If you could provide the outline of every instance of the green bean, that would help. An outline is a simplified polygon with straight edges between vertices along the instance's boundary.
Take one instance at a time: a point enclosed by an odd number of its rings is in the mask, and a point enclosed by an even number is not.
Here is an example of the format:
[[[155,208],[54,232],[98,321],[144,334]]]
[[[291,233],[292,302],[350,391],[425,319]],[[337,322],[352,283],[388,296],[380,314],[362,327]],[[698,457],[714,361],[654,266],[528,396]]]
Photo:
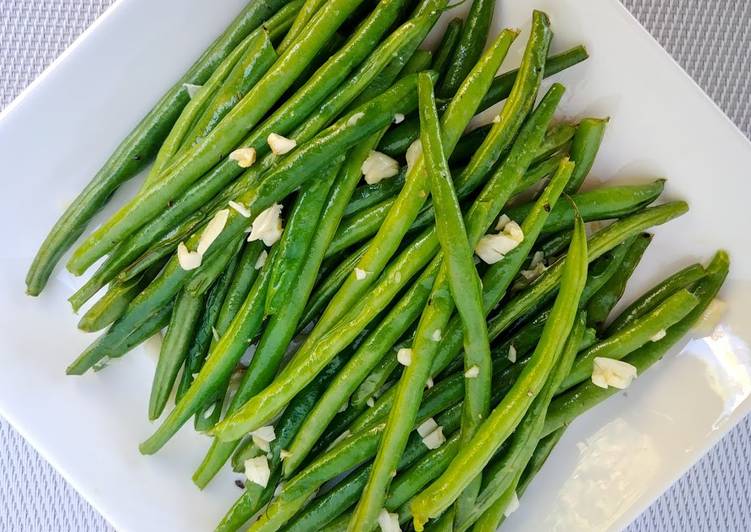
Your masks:
[[[245,493],[241,496],[219,525],[217,530],[235,530],[256,513],[271,499],[281,477],[282,465],[281,453],[287,446],[303,421],[307,413],[330,381],[341,368],[348,358],[344,355],[336,358],[321,374],[320,378],[310,384],[293,400],[275,425],[275,440],[270,443],[270,450],[271,456],[268,464],[275,482],[269,482],[265,488],[251,483],[247,484]]]
[[[180,382],[177,388],[175,401],[179,402],[190,387],[195,376],[201,368],[205,360],[212,342],[218,319],[226,298],[235,279],[235,271],[241,272],[250,258],[255,256],[258,248],[251,244],[246,246],[245,250],[238,261],[231,261],[226,270],[207,293],[205,305],[196,329],[194,337],[186,358]],[[247,295],[247,292],[239,303],[240,306]]]
[[[263,389],[271,382],[292,338],[299,327],[304,307],[303,302],[309,299],[326,249],[341,219],[342,213],[361,175],[361,165],[381,135],[377,133],[353,149],[346,163],[342,166],[323,212],[325,213],[321,219],[308,252],[308,257],[298,277],[296,286],[290,295],[290,302],[277,314],[272,316],[260,341],[250,368],[228,410],[228,417],[241,408],[246,401]],[[199,485],[205,485],[223,465],[236,447],[237,441],[221,441],[215,438],[208,453],[194,476],[194,481]]]
[[[204,139],[201,143],[190,148],[165,171],[158,184],[131,200],[79,245],[68,263],[69,270],[77,274],[81,273],[96,260],[159,213],[167,201],[183,192],[194,182],[232,151],[237,145],[272,107],[344,20],[362,0],[328,0],[310,22],[306,33],[302,34],[295,45],[282,54],[266,74]],[[319,91],[325,98],[350,71],[338,64],[343,56],[348,60],[352,50],[367,41],[369,47],[380,38],[388,26],[381,23],[361,32],[371,39],[355,39],[321,68],[313,78],[326,78],[330,87]],[[334,63],[340,72],[339,76],[329,75]],[[392,10],[394,15],[387,20],[392,23],[398,11],[397,5]],[[356,54],[359,59],[364,59],[367,49]],[[306,86],[315,85],[315,80],[310,80]],[[403,0],[394,0],[391,4],[399,4]]]
[[[651,341],[661,333],[680,321],[694,309],[699,303],[698,299],[687,290],[682,289],[669,297],[648,314],[636,320],[629,326],[591,347],[579,356],[574,367],[561,386],[560,391],[564,391],[585,380],[592,375],[592,365],[595,357],[602,357],[620,360],[635,350]]]
[[[78,323],[78,328],[87,332],[93,332],[103,329],[118,319],[126,310],[129,304],[153,279],[157,272],[146,272],[139,277],[123,282],[113,282],[106,292],[84,315]]]
[[[411,143],[419,137],[419,120],[415,117],[406,119],[402,124],[387,133],[382,140],[378,150],[393,156],[404,154]],[[478,112],[483,111],[507,98],[510,94],[520,69],[514,69],[495,78],[479,107]],[[548,57],[545,63],[543,76],[546,78],[561,71],[571,67],[587,59],[588,55],[583,46],[578,46],[559,54]],[[439,111],[444,110],[447,104],[447,100],[439,101]]]
[[[511,484],[492,505],[490,505],[474,524],[472,528],[472,532],[496,532],[504,519],[506,511],[516,494],[515,488],[519,478],[514,478]]]
[[[352,272],[362,256],[366,251],[369,244],[368,243],[357,250],[340,263],[339,266],[318,285],[316,287],[309,300],[304,313],[299,323],[300,327],[308,325],[321,311],[325,307],[347,278]]]
[[[260,212],[289,194],[308,180],[340,153],[389,123],[394,112],[407,111],[416,106],[415,77],[409,77],[398,82],[383,94],[361,107],[359,111],[348,114],[307,143],[290,153],[267,175],[250,190],[236,199],[239,203],[244,204],[253,212]],[[113,354],[106,336],[125,334],[147,315],[173,297],[191,273],[181,269],[174,256],[158,278],[132,302],[128,312],[118,322],[117,328],[101,338],[97,346],[89,349],[69,367],[69,372],[78,374],[84,372],[108,351]],[[217,249],[221,249],[244,231],[250,221],[231,209],[226,225],[206,253],[208,257]],[[188,248],[195,248],[200,237],[195,233],[187,242]],[[305,168],[305,172],[300,172],[298,168]],[[115,356],[123,356],[123,351]]]
[[[404,76],[421,72],[431,68],[432,56],[431,51],[418,49],[407,62],[399,74],[400,76]]]
[[[637,319],[651,311],[671,295],[682,289],[690,287],[705,276],[705,269],[699,264],[693,264],[677,272],[655,286],[640,297],[619,314],[605,330],[605,335],[611,335],[629,326]]]
[[[452,96],[480,57],[486,44],[495,6],[495,2],[491,0],[474,0],[461,30],[461,34],[457,43],[453,50],[446,74],[441,84],[439,92],[442,97]]]
[[[430,180],[431,192],[436,212],[436,230],[441,247],[451,295],[462,322],[464,333],[465,371],[478,371],[477,377],[468,380],[465,386],[465,396],[461,435],[461,441],[465,443],[469,441],[489,409],[491,370],[491,358],[479,277],[474,264],[474,253],[469,243],[458,199],[452,184],[452,177],[442,147],[431,78],[421,77],[418,83],[418,92],[420,100],[421,139],[425,164]],[[474,498],[476,493],[469,487],[457,502],[457,515],[461,515],[464,504]]]
[[[270,267],[264,266],[255,281],[252,289],[229,328],[209,355],[190,388],[176,405],[157,432],[139,446],[142,454],[154,454],[204,402],[208,396],[224,382],[228,380],[237,363],[247,348],[247,338],[251,338],[259,327],[263,318],[263,305],[259,303],[265,300],[265,294],[268,283]]]
[[[321,103],[315,112],[290,135],[300,144],[311,139],[363,90],[383,68],[393,55],[406,46],[416,46],[428,32],[433,22],[431,16],[407,22],[389,36],[349,80],[341,85],[327,101]],[[242,169],[231,160],[227,159],[173,204],[172,208],[142,228],[127,242],[129,253],[121,252],[114,264],[105,263],[111,272],[119,271],[171,228],[215,195],[226,183],[239,175]],[[247,183],[253,183],[278,159],[268,154],[253,167],[237,182],[201,208],[160,243],[153,244],[153,252],[149,251],[134,266],[136,272],[145,267],[149,260],[156,260],[174,250],[178,242],[189,235],[202,220],[206,219],[216,206],[223,208],[227,201],[248,189]],[[256,149],[266,149],[266,134],[273,132],[283,134],[299,120],[306,111],[298,106],[317,102],[318,96],[309,99],[310,91],[302,90],[291,100],[286,102],[263,126],[260,133],[246,140],[246,144],[252,143]],[[317,82],[309,86],[315,89]],[[298,113],[290,112],[298,108]]]
[[[624,361],[634,366],[640,375],[661,359],[675,345],[684,337],[700,318],[719,291],[728,273],[729,267],[729,258],[726,252],[720,250],[706,269],[706,276],[699,280],[693,292],[700,302],[685,318],[666,331],[666,336],[655,342],[648,343],[624,358]],[[617,388],[610,387],[606,389],[595,386],[591,381],[582,383],[556,398],[551,405],[542,435],[547,435],[569,424],[577,417],[619,391]]]
[[[220,35],[176,84],[172,86],[152,109],[120,144],[90,182],[60,217],[42,244],[26,276],[27,291],[28,295],[37,295],[41,292],[59,259],[84,231],[87,224],[100,210],[119,186],[142,170],[156,152],[189,99],[184,84],[202,84],[242,40],[283,5],[287,0],[268,0],[249,3],[228,28]]]
[[[316,14],[326,2],[326,0],[306,0],[300,9],[290,28],[282,41],[277,47],[280,54],[284,52],[289,47],[300,37],[301,33],[309,31],[308,25]]]
[[[492,124],[487,124],[477,128],[462,136],[450,158],[449,162],[452,167],[459,164],[466,164],[481,145],[492,128]]]
[[[367,338],[339,375],[334,380],[311,412],[293,441],[289,450],[290,455],[284,462],[285,478],[289,476],[303,462],[314,445],[338,411],[369,372],[392,348],[405,329],[418,318],[422,307],[427,301],[438,267],[434,265],[426,270],[408,291],[407,295],[389,311],[384,319]],[[420,304],[413,304],[417,298]]]
[[[221,120],[261,78],[278,58],[267,32],[263,30],[255,40],[259,42],[250,43],[246,52],[234,66],[220,86],[211,94],[211,98],[187,126],[190,128],[178,142],[172,156],[198,142],[217,126]],[[294,0],[281,9],[274,18],[279,17],[284,18],[289,10],[300,4],[301,0]],[[152,168],[150,175],[158,176],[165,167],[162,165],[156,169]]]
[[[653,202],[664,190],[665,180],[657,180],[651,183],[643,185],[631,185],[612,187],[601,187],[573,195],[572,199],[586,222],[616,218],[632,213]],[[564,202],[558,204],[552,212],[542,234],[556,233],[572,226],[574,211],[570,204]],[[529,211],[529,203],[508,209],[507,215],[513,219],[521,218]]]
[[[148,412],[149,420],[156,420],[163,411],[173,387],[178,372],[186,357],[204,301],[203,296],[195,296],[184,289],[177,298],[172,314],[171,320],[162,344],[152,385]]]
[[[556,257],[563,253],[567,248],[570,242],[572,236],[570,231],[563,231],[544,241],[540,246],[540,250],[545,257],[551,258]]]
[[[561,286],[548,321],[530,362],[512,388],[479,429],[471,444],[462,448],[443,474],[411,502],[411,507],[415,529],[419,531],[430,517],[436,517],[452,504],[461,492],[482,470],[496,451],[518,424],[537,395],[561,352],[574,322],[579,299],[585,283],[587,271],[587,244],[582,219],[577,217],[573,239],[562,267]]]
[[[551,126],[539,148],[535,162],[538,163],[548,159],[557,152],[562,151],[568,151],[570,142],[577,132],[577,127],[565,122],[561,122]],[[570,157],[578,167],[580,161],[576,159],[572,153]]]
[[[402,168],[398,175],[371,185],[362,185],[356,189],[350,202],[345,210],[344,216],[348,216],[379,203],[385,199],[395,196],[403,186],[405,182],[405,178],[406,168]]]
[[[275,262],[273,266],[269,288],[267,293],[266,310],[266,315],[272,315],[279,312],[280,307],[290,302],[290,295],[294,286],[294,280],[298,275],[306,260],[308,251],[318,225],[318,221],[334,180],[318,180],[299,193],[281,239]]]
[[[325,314],[283,373],[262,393],[255,397],[233,416],[225,420],[213,430],[222,439],[235,439],[243,430],[262,422],[294,395],[299,388],[315,376],[316,372],[339,350],[348,344],[357,332],[374,317],[374,313],[395,296],[397,292],[433,255],[437,244],[433,232],[429,231],[422,237],[418,238],[384,274],[369,298],[361,299],[341,321],[341,325],[324,334],[319,331],[326,330]],[[488,66],[496,68],[498,60],[489,59],[480,63],[477,72],[486,71]],[[488,59],[499,55],[499,47],[503,52],[504,39],[500,38],[496,47],[488,54]],[[366,272],[366,279],[358,279],[355,274],[347,281],[361,282],[374,275],[373,270],[362,269]],[[471,76],[471,81],[458,92],[464,95],[480,76]],[[358,266],[362,266],[368,255],[367,251]],[[331,316],[332,304],[327,310]],[[450,117],[454,114],[447,112],[446,116]],[[342,291],[348,286],[346,282]]]
[[[595,294],[587,309],[588,313],[588,324],[602,330],[606,321],[612,310],[623,295],[628,281],[635,270],[643,255],[653,238],[652,234],[644,233],[632,243],[619,271]]]
[[[452,19],[447,25],[441,40],[436,50],[432,67],[438,74],[438,82],[442,81],[446,74],[450,59],[459,40],[461,33],[463,24],[463,20],[457,17]]]
[[[357,408],[366,405],[369,399],[374,399],[383,393],[399,365],[398,361],[394,355],[393,357],[385,357],[376,365],[353,393],[350,400],[350,404]],[[394,347],[398,353],[399,348],[407,347],[412,344],[413,338],[412,332],[407,332],[402,338]]]
[[[594,163],[596,155],[599,150],[604,134],[609,119],[585,118],[579,122],[571,147],[571,158],[577,162],[577,169],[570,183],[566,190],[568,194],[576,193],[579,189],[589,173]]]
[[[482,490],[478,495],[472,508],[457,519],[456,528],[457,532],[464,532],[510,487],[515,485],[532,456],[539,439],[550,402],[574,363],[586,325],[586,316],[584,312],[579,312],[563,348],[547,381],[514,432],[506,449],[490,462],[483,472]]]
[[[326,331],[339,320],[346,310],[372,285],[396,250],[402,238],[423,204],[427,195],[427,178],[421,156],[418,162],[408,171],[405,185],[368,249],[359,262],[357,268],[368,273],[366,279],[358,279],[354,274],[350,275],[341,288],[331,301],[320,319],[316,328],[320,331]],[[510,31],[505,30],[475,69],[472,76],[462,86],[444,115],[442,122],[443,140],[446,153],[451,153],[486,89],[494,72],[499,66],[516,34]]]

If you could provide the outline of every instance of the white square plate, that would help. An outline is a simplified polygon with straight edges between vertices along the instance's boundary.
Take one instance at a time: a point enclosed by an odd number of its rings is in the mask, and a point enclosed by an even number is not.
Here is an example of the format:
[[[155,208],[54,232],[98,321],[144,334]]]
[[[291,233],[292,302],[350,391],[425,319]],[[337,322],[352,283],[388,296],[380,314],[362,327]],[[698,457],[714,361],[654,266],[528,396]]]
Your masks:
[[[81,378],[64,377],[64,368],[92,339],[79,331],[65,299],[81,282],[58,270],[40,299],[24,296],[24,273],[39,243],[67,203],[82,188],[120,140],[244,4],[244,0],[209,2],[202,0],[120,0],[5,111],[0,120],[0,159],[3,165],[1,224],[5,241],[0,258],[0,411],[117,529],[123,531],[210,530],[239,493],[229,472],[221,476],[202,494],[190,483],[190,475],[208,445],[205,439],[185,429],[157,457],[140,457],[136,445],[154,430],[146,420],[148,391],[153,372],[153,345],[140,348],[108,370]],[[707,259],[716,248],[728,248],[733,258],[731,278],[723,293],[731,309],[712,337],[690,341],[634,383],[633,387],[574,423],[508,523],[510,530],[599,530],[623,528],[751,409],[751,352],[751,251],[748,244],[751,145],[616,0],[523,0],[499,5],[495,27],[516,26],[528,30],[532,7],[548,11],[554,24],[556,51],[583,41],[593,57],[557,78],[569,88],[562,111],[566,116],[607,115],[613,117],[593,176],[600,180],[627,182],[662,176],[669,177],[666,197],[687,199],[693,207],[689,215],[656,230],[656,238],[628,291],[631,296],[688,262]],[[526,37],[523,33],[506,64],[515,65]]]

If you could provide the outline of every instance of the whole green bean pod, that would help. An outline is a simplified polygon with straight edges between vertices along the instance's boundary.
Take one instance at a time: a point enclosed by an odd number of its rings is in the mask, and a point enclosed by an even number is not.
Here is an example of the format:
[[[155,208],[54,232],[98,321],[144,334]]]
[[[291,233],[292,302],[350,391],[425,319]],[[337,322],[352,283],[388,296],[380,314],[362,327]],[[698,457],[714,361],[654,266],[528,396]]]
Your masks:
[[[564,391],[589,378],[592,374],[592,366],[595,357],[602,357],[620,360],[635,350],[659,337],[661,333],[685,318],[699,303],[698,299],[686,289],[682,289],[669,297],[648,314],[636,320],[627,327],[592,346],[578,357],[576,363],[568,376],[561,385],[560,391]]]
[[[251,244],[247,246],[238,261],[231,261],[226,270],[206,294],[206,303],[196,328],[194,337],[186,357],[180,382],[176,392],[175,401],[179,402],[190,387],[203,364],[209,351],[214,335],[219,315],[224,305],[226,297],[231,290],[231,286],[235,279],[235,271],[242,272],[250,258],[255,262],[257,247]],[[239,302],[240,307],[247,296],[247,291]],[[254,275],[257,270],[253,269]]]
[[[394,112],[408,111],[416,106],[415,77],[409,77],[398,82],[382,95],[372,100],[354,112],[345,116],[311,140],[289,154],[267,175],[250,190],[237,198],[237,202],[246,206],[253,212],[260,212],[286,196],[308,180],[339,154],[369,135],[388,125]],[[115,354],[107,335],[125,334],[155,309],[171,299],[192,273],[182,269],[174,256],[158,278],[132,302],[128,312],[118,322],[118,327],[99,339],[97,345],[88,350],[68,368],[69,373],[80,374],[97,362],[100,356],[107,356],[107,352]],[[225,227],[206,252],[207,257],[231,242],[247,228],[251,221],[231,209]],[[187,248],[195,249],[200,237],[195,233],[187,242]],[[123,351],[115,356],[123,356]]]
[[[430,517],[436,517],[452,504],[462,491],[482,470],[496,451],[518,424],[539,392],[560,354],[574,322],[579,299],[585,283],[587,272],[587,245],[583,222],[579,217],[576,222],[574,236],[564,263],[560,289],[542,336],[530,363],[509,392],[481,426],[471,444],[462,448],[443,474],[411,502],[411,507],[415,528],[419,532]]]
[[[392,156],[396,156],[404,154],[411,143],[419,137],[419,120],[415,117],[411,117],[385,135],[379,146],[379,150]],[[515,69],[496,77],[481,103],[478,112],[483,111],[507,98],[510,94],[518,75],[519,69]],[[578,46],[559,54],[548,57],[544,66],[544,77],[546,78],[586,60],[588,56],[587,52],[583,46]],[[438,111],[443,111],[447,104],[446,100],[439,100]]]
[[[474,253],[469,243],[458,199],[452,184],[452,177],[442,148],[438,116],[435,103],[431,78],[421,76],[418,83],[418,93],[420,101],[419,111],[421,123],[421,141],[436,214],[436,230],[441,247],[450,291],[463,325],[464,337],[464,365],[467,372],[478,372],[475,377],[467,380],[460,440],[465,443],[469,441],[489,409],[491,370],[491,358],[479,277],[474,264]],[[474,498],[476,492],[469,487],[458,501],[457,516],[462,514],[464,504]]]
[[[602,330],[612,310],[623,295],[628,281],[632,275],[652,240],[653,235],[644,233],[632,243],[619,271],[594,295],[588,306],[588,324]]]
[[[200,313],[204,305],[205,298],[201,295],[196,296],[183,289],[178,296],[175,303],[167,332],[162,343],[151,389],[148,411],[149,420],[153,421],[159,417],[163,411],[171,393],[180,368],[185,361]]]
[[[36,255],[26,277],[28,295],[37,295],[41,292],[59,259],[84,231],[87,224],[100,210],[119,186],[142,170],[156,152],[184,107],[190,100],[184,84],[203,84],[216,68],[238,45],[248,35],[285,4],[288,0],[267,0],[256,2],[250,2],[226,30],[207,49],[182,78],[178,80],[120,144],[91,181],[70,205],[54,225]]]
[[[459,532],[467,531],[477,519],[497,501],[500,496],[510,487],[514,487],[532,456],[539,441],[547,410],[557,390],[573,365],[586,325],[586,316],[584,312],[579,312],[555,366],[543,388],[532,404],[512,436],[506,449],[490,462],[483,472],[482,490],[478,495],[471,509],[457,519],[455,530]]]
[[[699,281],[693,292],[700,302],[685,318],[666,331],[666,335],[658,341],[648,343],[624,358],[624,361],[634,366],[638,374],[642,374],[659,360],[690,331],[716,296],[726,279],[729,269],[729,256],[725,251],[718,251],[706,269],[706,276]],[[543,435],[547,435],[569,424],[577,417],[619,391],[617,388],[610,387],[606,389],[596,386],[591,382],[584,382],[556,398],[552,403],[546,420]]]
[[[201,143],[190,148],[166,170],[159,183],[131,200],[79,245],[68,263],[68,269],[77,274],[81,273],[96,260],[159,213],[166,201],[179,195],[206,172],[227,156],[272,107],[325,43],[362,0],[328,0],[311,20],[306,33],[302,34],[296,44],[283,53],[266,74],[205,138]],[[333,58],[315,74],[335,82],[346,77],[348,70],[337,63],[337,69],[341,71],[339,78],[330,74],[329,64],[334,64]],[[389,26],[375,25],[367,36],[372,39],[366,39],[369,46],[380,38]],[[345,56],[348,60],[353,48],[363,44],[359,38],[351,47],[346,46],[337,56]],[[320,91],[325,98],[335,87],[337,83],[330,83],[326,91]],[[368,51],[362,50],[356,57],[363,60]],[[399,9],[393,8],[394,16],[389,18],[390,25]],[[399,4],[400,0],[393,0],[392,4]],[[351,63],[350,69],[357,65]]]
[[[452,19],[447,25],[443,35],[435,53],[435,58],[432,66],[433,70],[437,72],[439,83],[446,75],[446,71],[461,34],[463,24],[463,20],[457,17]]]
[[[495,2],[491,0],[474,0],[464,23],[461,28],[461,34],[457,43],[453,50],[448,68],[438,91],[440,95],[445,97],[453,95],[479,58],[481,56],[487,40],[490,27],[493,17]]]
[[[579,122],[573,140],[570,153],[572,158],[577,164],[577,169],[570,183],[566,190],[568,194],[576,193],[579,189],[589,173],[594,163],[596,155],[599,150],[609,119],[585,118]]]
[[[266,314],[271,315],[278,313],[280,308],[290,302],[290,295],[294,287],[294,281],[304,264],[322,212],[334,180],[318,180],[299,193],[279,244],[279,249],[272,270],[271,279],[267,293]]]
[[[697,263],[685,267],[659,283],[640,297],[620,313],[605,330],[604,334],[608,336],[613,334],[628,326],[640,317],[651,311],[668,297],[682,289],[690,287],[705,276],[705,271],[703,266]]]
[[[420,156],[412,168],[408,170],[405,186],[400,193],[366,252],[358,263],[357,268],[368,273],[365,279],[358,279],[354,273],[350,275],[326,308],[313,333],[314,339],[335,324],[352,304],[356,300],[362,296],[378,277],[386,264],[397,249],[402,239],[424,202],[427,195],[427,178],[422,158]],[[442,122],[443,142],[447,153],[451,153],[491,80],[494,73],[499,67],[516,35],[505,29],[460,89],[444,115]]]
[[[306,27],[314,16],[321,8],[325,4],[326,0],[305,0],[291,26],[281,43],[277,47],[280,54],[284,52],[287,48],[295,42],[303,31],[308,31],[308,28]]]
[[[600,187],[573,195],[572,199],[585,222],[615,218],[630,214],[651,203],[657,199],[664,189],[665,180],[656,180],[651,183],[643,185],[632,185],[609,187]],[[542,234],[556,233],[571,227],[574,216],[574,210],[571,205],[561,201],[552,212]],[[513,219],[520,219],[529,211],[529,203],[510,208],[506,214]]]

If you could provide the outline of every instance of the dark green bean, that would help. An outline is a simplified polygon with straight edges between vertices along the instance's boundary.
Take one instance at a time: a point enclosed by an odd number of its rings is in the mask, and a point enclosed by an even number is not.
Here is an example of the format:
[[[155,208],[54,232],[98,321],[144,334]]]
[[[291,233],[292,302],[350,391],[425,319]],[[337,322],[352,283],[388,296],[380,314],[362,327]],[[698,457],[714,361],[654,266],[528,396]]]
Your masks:
[[[576,193],[579,189],[589,173],[594,163],[596,155],[599,150],[605,131],[609,119],[585,118],[578,124],[572,144],[570,153],[572,158],[577,163],[577,169],[569,185],[565,191],[569,194]]]
[[[432,56],[431,51],[418,49],[414,53],[404,66],[402,70],[399,74],[400,76],[404,76],[421,72],[431,68]]]
[[[435,58],[432,66],[433,70],[437,72],[439,83],[445,77],[449,62],[453,54],[460,37],[463,23],[462,18],[454,18],[448,23],[441,40],[435,52]]]
[[[704,277],[706,273],[702,265],[697,263],[686,267],[667,278],[641,296],[618,315],[606,329],[604,333],[607,337],[617,332],[628,326],[639,318],[650,312],[671,295],[685,288],[689,288]]]
[[[599,330],[603,330],[606,321],[612,310],[623,295],[628,281],[635,270],[643,255],[652,240],[653,235],[643,232],[631,245],[618,272],[594,295],[587,308],[588,314],[588,325],[595,327]]]
[[[457,43],[453,50],[448,68],[440,86],[438,93],[445,98],[453,95],[479,58],[486,44],[496,2],[489,0],[474,0],[471,6],[461,30],[461,34]]]

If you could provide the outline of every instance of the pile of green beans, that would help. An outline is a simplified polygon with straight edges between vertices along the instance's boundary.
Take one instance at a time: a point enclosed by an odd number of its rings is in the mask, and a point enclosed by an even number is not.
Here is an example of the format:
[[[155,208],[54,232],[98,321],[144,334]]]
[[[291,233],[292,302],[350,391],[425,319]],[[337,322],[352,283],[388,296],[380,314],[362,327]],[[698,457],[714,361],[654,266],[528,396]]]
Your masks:
[[[681,200],[655,205],[665,186],[663,178],[636,185],[583,187],[607,134],[608,117],[553,121],[566,88],[555,82],[542,94],[541,81],[588,58],[582,46],[549,56],[553,27],[547,14],[535,10],[521,62],[496,76],[519,32],[510,28],[489,36],[496,1],[472,0],[466,19],[451,19],[434,51],[420,47],[450,3],[446,0],[254,0],[142,120],[58,221],[36,255],[26,280],[28,294],[39,295],[59,260],[121,184],[153,162],[139,191],[74,250],[67,267],[78,276],[103,259],[70,301],[75,311],[87,306],[78,327],[85,332],[104,331],[66,370],[72,376],[100,370],[164,329],[146,415],[160,426],[138,447],[143,455],[156,454],[186,423],[213,440],[192,481],[203,490],[225,466],[245,475],[242,492],[218,525],[218,531],[373,530],[398,526],[443,531],[495,531],[559,442],[566,425],[628,383],[602,371],[602,363],[641,375],[684,337],[712,303],[729,273],[729,256],[720,250],[706,267],[697,263],[680,269],[625,307],[619,305],[652,240],[651,230],[688,212]],[[475,115],[505,100],[496,119],[467,131]]]

